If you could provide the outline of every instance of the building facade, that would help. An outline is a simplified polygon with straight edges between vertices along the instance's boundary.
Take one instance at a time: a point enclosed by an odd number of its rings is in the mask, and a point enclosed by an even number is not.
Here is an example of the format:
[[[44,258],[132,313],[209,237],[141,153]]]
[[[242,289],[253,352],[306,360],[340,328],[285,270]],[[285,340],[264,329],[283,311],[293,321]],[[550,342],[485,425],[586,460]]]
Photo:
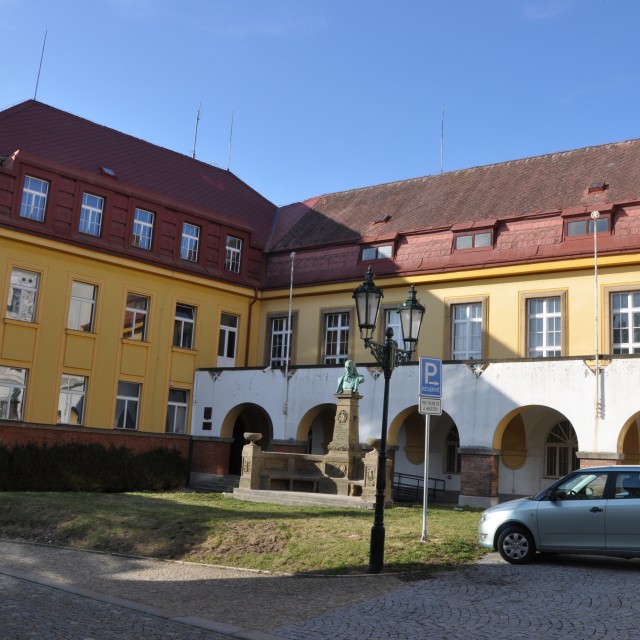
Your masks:
[[[418,413],[418,368],[415,363],[396,368],[391,381],[389,436],[396,472],[421,477],[426,459],[429,476],[443,483],[448,498],[479,507],[509,496],[532,494],[572,468],[604,462],[640,462],[640,404],[634,391],[640,367],[640,140],[592,147],[326,195],[278,208],[230,173],[33,101],[0,112],[0,293],[7,302],[0,328],[0,423],[14,430],[17,425],[180,436],[197,445],[195,471],[238,474],[245,431],[261,432],[265,449],[322,453],[331,439],[337,381],[347,359],[354,360],[365,379],[360,389],[360,442],[380,436],[383,380],[380,369],[359,338],[352,293],[370,266],[385,294],[378,324],[378,342],[390,326],[400,336],[396,308],[413,284],[426,312],[416,354],[444,360],[442,416],[431,416],[425,439],[425,417]]]

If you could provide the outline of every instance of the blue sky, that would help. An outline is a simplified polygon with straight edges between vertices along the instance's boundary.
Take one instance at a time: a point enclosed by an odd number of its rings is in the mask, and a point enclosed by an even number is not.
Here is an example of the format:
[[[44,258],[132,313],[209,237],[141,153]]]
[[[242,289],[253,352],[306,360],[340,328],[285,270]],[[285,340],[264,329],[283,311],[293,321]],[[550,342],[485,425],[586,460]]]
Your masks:
[[[444,171],[640,137],[640,69],[637,39],[640,5],[636,0],[171,0],[0,0],[0,109],[33,97],[45,30],[47,38],[37,97],[40,101],[173,150],[191,155],[198,106],[202,104],[196,152],[198,159],[227,169],[232,116],[233,126],[230,170],[278,206],[331,192],[440,173],[442,109],[444,104]]]

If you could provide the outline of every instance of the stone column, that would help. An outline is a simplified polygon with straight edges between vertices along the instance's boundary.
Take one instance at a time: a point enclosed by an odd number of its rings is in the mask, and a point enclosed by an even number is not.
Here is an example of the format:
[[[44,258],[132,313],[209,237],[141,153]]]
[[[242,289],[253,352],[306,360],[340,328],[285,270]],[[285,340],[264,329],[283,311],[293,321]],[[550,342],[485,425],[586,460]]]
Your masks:
[[[459,505],[480,508],[492,506],[498,503],[499,455],[499,451],[495,449],[486,447],[460,447],[461,461],[461,477]]]
[[[580,463],[580,468],[587,468],[603,466],[611,466],[625,464],[624,458],[624,454],[613,452],[592,452],[578,451],[576,455]]]

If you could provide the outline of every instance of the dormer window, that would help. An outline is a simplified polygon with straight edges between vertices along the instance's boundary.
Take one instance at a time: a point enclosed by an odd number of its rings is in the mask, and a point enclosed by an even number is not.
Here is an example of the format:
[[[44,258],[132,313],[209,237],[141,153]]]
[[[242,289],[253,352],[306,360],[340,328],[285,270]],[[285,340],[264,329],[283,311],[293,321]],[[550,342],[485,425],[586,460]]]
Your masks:
[[[393,256],[393,246],[389,244],[387,245],[381,245],[377,246],[363,247],[361,253],[361,260],[366,261],[386,259],[391,259]]]
[[[454,243],[455,250],[487,248],[493,247],[493,233],[490,229],[472,233],[462,233],[455,236]]]
[[[596,233],[610,233],[609,215],[602,215],[597,220],[587,217],[565,221],[565,237],[570,238],[594,234],[594,224],[596,224]]]

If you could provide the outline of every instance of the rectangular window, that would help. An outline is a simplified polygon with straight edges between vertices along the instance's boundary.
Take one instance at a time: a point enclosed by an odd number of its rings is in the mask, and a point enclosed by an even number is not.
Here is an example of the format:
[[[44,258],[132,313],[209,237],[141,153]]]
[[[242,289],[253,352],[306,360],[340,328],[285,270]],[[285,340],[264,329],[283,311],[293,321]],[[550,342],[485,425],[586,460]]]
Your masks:
[[[139,247],[146,250],[150,250],[152,245],[152,241],[154,214],[151,212],[141,209],[136,208],[134,212],[133,239],[133,246]]]
[[[478,359],[482,358],[483,313],[481,301],[476,303],[458,304],[453,304],[451,309],[452,313],[452,325],[451,330],[452,340],[451,347],[452,359],[457,360],[463,360]]]
[[[102,218],[104,206],[104,198],[87,193],[83,193],[80,217],[79,232],[94,236],[100,236],[101,232]]]
[[[235,273],[240,273],[242,249],[242,239],[228,235],[226,239],[226,247],[225,270]]]
[[[338,312],[336,313],[326,313],[324,319],[324,358],[323,360],[325,364],[342,364],[348,359],[349,339],[350,312]]]
[[[640,291],[611,293],[611,315],[612,349],[613,354],[629,354],[640,353]]]
[[[197,226],[186,223],[183,223],[180,254],[182,259],[197,262],[198,258],[198,248],[199,244],[200,228]]]
[[[127,298],[123,332],[123,338],[134,340],[145,341],[147,332],[147,321],[149,305],[149,298],[138,294],[128,293]]]
[[[27,380],[27,370],[18,368],[0,366],[0,419],[15,420],[22,420]]]
[[[182,434],[186,433],[187,418],[188,410],[188,391],[184,390],[172,389],[169,392],[168,407],[166,425],[166,433]]]
[[[609,219],[607,215],[606,217],[599,217],[596,222],[592,218],[587,218],[579,220],[569,221],[566,224],[566,235],[570,237],[593,234],[594,230],[594,222],[596,225],[597,233],[608,232],[609,230]]]
[[[84,417],[84,409],[86,389],[86,378],[82,376],[63,374],[61,381],[58,409],[58,422],[65,424],[75,424],[82,425]]]
[[[44,221],[45,213],[49,184],[47,181],[29,176],[25,176],[21,204],[20,217],[42,222]]]
[[[174,326],[173,346],[192,350],[194,341],[194,337],[196,309],[191,306],[181,304],[177,304]]]
[[[34,322],[35,318],[37,298],[39,282],[39,274],[22,269],[14,268],[11,273],[10,283],[7,307],[6,317],[17,320],[28,322]]]
[[[113,428],[136,430],[138,427],[139,401],[140,393],[140,384],[120,381],[118,385],[115,420]]]
[[[455,249],[458,250],[462,249],[481,248],[492,247],[493,235],[491,231],[485,231],[478,233],[457,235],[455,238]]]
[[[361,254],[361,260],[364,261],[372,260],[387,259],[392,258],[393,254],[393,249],[392,245],[382,245],[384,246],[370,247],[363,247]]]
[[[218,353],[217,366],[222,367],[231,367],[235,366],[237,345],[237,338],[239,322],[239,316],[227,313],[221,313],[218,347]]]
[[[291,364],[291,348],[292,330],[289,329],[289,318],[288,317],[275,317],[271,318],[270,344],[270,354],[269,365],[274,368],[285,367],[287,363]],[[293,326],[293,317],[291,323]]]
[[[94,322],[94,312],[97,286],[77,281],[72,282],[71,297],[68,318],[67,328],[78,331],[93,332]]]
[[[527,354],[528,358],[562,356],[562,323],[561,298],[558,296],[546,298],[531,298],[527,300],[527,326],[528,330],[527,345]]]

